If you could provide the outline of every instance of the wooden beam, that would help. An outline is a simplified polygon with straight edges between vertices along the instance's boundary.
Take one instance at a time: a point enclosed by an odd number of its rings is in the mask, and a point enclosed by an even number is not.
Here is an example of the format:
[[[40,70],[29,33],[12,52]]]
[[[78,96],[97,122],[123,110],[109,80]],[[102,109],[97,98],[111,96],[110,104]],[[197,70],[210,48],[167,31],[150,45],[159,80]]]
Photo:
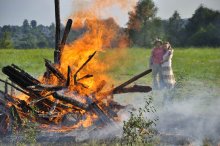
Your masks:
[[[60,55],[60,52],[61,54],[60,49],[60,1],[58,0],[54,0],[55,6],[55,16],[56,26],[55,41],[55,45],[54,58],[54,62],[55,64],[59,64],[60,58],[59,59]]]
[[[86,61],[84,63],[76,72],[74,75],[74,84],[77,84],[77,75],[86,65],[94,56],[96,54],[96,50],[92,55],[90,55]]]
[[[45,59],[45,65],[49,71],[51,71],[57,78],[63,82],[66,82],[66,79],[62,73],[54,66],[50,60]]]
[[[146,93],[152,91],[152,88],[149,86],[133,85],[135,86],[124,88],[119,89],[112,93],[114,94],[129,93],[135,92],[139,92]]]
[[[70,19],[68,19],[64,32],[63,37],[61,43],[61,52],[66,43],[68,35],[71,29],[72,24],[72,20]]]
[[[133,82],[146,75],[152,72],[152,69],[147,69],[149,70],[146,70],[143,72],[133,77],[127,81],[118,86],[113,89],[113,93],[116,92],[118,91],[116,90],[120,90]]]
[[[74,106],[83,110],[86,110],[88,107],[88,105],[80,102],[71,97],[66,96],[62,95],[57,92],[54,92],[53,96],[54,98],[68,103],[73,105]]]

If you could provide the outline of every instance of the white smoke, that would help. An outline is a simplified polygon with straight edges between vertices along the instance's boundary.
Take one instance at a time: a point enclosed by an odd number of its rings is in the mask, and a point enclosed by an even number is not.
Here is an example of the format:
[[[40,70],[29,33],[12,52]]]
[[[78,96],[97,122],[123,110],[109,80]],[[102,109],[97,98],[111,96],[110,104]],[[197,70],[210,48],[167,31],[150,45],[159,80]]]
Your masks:
[[[134,108],[144,107],[145,103],[145,98],[153,97],[154,103],[153,101],[154,106],[157,110],[156,114],[154,113],[152,117],[157,116],[159,119],[156,125],[156,128],[162,144],[174,145],[181,143],[177,143],[177,137],[183,140],[188,140],[194,145],[202,145],[204,140],[207,139],[211,141],[213,145],[217,145],[220,141],[220,98],[218,88],[213,86],[211,87],[200,82],[196,81],[187,83],[187,85],[180,89],[177,89],[178,94],[174,94],[174,98],[168,103],[166,102],[164,105],[164,91],[160,90],[145,94],[140,93],[117,95],[114,99],[123,105],[132,105],[117,114],[121,115],[122,120],[128,120],[129,116],[129,112]],[[88,132],[89,130],[85,132],[81,132],[82,129],[77,132],[75,131],[66,135],[72,135],[76,134],[76,137],[78,137],[78,141],[82,141],[88,139],[109,139],[117,137],[121,138],[123,131],[122,132],[123,122],[116,126],[108,126],[102,129],[97,129],[97,132],[94,133],[94,129],[92,129],[96,127],[91,127],[91,133]],[[148,112],[146,117],[151,117]],[[162,137],[169,135],[170,136],[164,138]]]
[[[201,145],[204,140],[208,139],[214,143],[218,143],[220,140],[220,95],[218,89],[214,87],[210,87],[200,82],[196,81],[187,84],[183,89],[179,89],[181,93],[181,98],[176,97],[169,103],[163,106],[158,109],[158,114],[159,120],[157,124],[157,128],[159,131],[161,133],[177,135],[181,135],[189,138],[196,145]],[[157,102],[157,105],[162,105],[159,103]]]
[[[142,94],[138,93],[134,94],[128,94],[116,96],[116,100],[123,104],[132,104],[136,108],[143,107],[145,102],[144,98],[148,98],[153,95],[154,105],[157,110],[156,117],[157,115],[159,119],[156,128],[161,136],[168,135],[174,139],[179,136],[180,137],[187,139],[195,145],[202,145],[203,141],[206,139],[210,140],[213,144],[218,144],[220,141],[220,90],[214,85],[209,85],[199,81],[193,81],[185,83],[184,87],[176,90],[172,100],[169,102],[164,102],[164,95],[166,91],[160,90],[154,91],[149,94]],[[126,114],[125,119],[128,118]]]

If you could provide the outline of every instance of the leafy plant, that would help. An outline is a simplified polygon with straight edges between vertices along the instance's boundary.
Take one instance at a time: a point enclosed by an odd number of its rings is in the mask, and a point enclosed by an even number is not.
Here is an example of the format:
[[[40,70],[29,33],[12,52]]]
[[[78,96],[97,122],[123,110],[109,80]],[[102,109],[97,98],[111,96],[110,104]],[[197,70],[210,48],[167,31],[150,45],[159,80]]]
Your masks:
[[[149,97],[151,98],[145,100],[145,104],[144,108],[139,108],[137,113],[130,112],[130,117],[128,121],[124,121],[123,130],[123,142],[128,145],[131,145],[139,143],[139,144],[143,143],[142,144],[150,142],[155,134],[155,130],[153,128],[156,124],[157,118],[153,119],[148,118],[146,117],[146,113],[155,113],[156,111],[154,107],[152,105],[152,97]]]
[[[25,120],[25,122],[23,126],[23,131],[22,129],[21,133],[23,137],[22,143],[32,144],[36,143],[36,138],[38,133],[37,126],[36,124],[27,120]]]

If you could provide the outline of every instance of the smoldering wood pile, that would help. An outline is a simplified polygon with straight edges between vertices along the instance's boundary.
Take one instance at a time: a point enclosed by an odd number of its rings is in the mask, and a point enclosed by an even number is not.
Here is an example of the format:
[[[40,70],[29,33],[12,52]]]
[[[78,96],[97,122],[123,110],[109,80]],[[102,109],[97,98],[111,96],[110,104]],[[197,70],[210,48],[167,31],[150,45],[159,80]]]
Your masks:
[[[0,79],[0,82],[5,83],[5,91],[0,91],[0,132],[3,136],[9,133],[14,129],[19,129],[24,122],[24,118],[39,124],[42,125],[62,125],[68,127],[72,127],[89,116],[96,116],[95,120],[92,124],[98,127],[102,127],[109,124],[113,124],[118,120],[118,116],[117,112],[124,107],[113,100],[113,95],[117,94],[135,92],[150,92],[152,87],[136,85],[127,87],[128,85],[140,78],[150,73],[151,69],[145,71],[135,76],[129,80],[116,87],[115,87],[108,91],[103,91],[104,86],[108,83],[104,80],[100,83],[95,91],[88,95],[86,94],[82,96],[77,90],[71,91],[69,87],[72,81],[75,86],[80,86],[80,88],[89,88],[79,81],[83,79],[89,79],[94,75],[88,74],[82,77],[77,76],[80,71],[90,62],[96,53],[91,54],[88,58],[76,72],[72,73],[70,65],[67,69],[68,71],[67,75],[64,75],[59,69],[61,54],[62,50],[65,45],[69,31],[70,31],[72,23],[71,19],[68,20],[61,42],[60,40],[60,27],[59,0],[55,0],[56,32],[56,41],[54,55],[54,63],[46,59],[45,62],[46,71],[43,76],[44,80],[50,80],[51,75],[57,78],[59,85],[49,84],[44,84],[39,80],[35,78],[21,68],[14,64],[9,65],[2,68],[2,72],[6,75],[11,82],[5,81]],[[64,121],[68,114],[71,114],[74,118],[74,122],[70,123],[67,126]],[[15,94],[15,89],[27,97],[24,101]],[[11,87],[11,91],[9,93],[9,86]]]
[[[75,121],[70,127],[82,120],[82,117],[88,115],[95,115],[98,117],[95,122],[97,127],[102,127],[109,124],[114,124],[114,122],[118,120],[117,112],[124,107],[113,100],[112,96],[116,94],[134,92],[147,92],[151,91],[151,87],[145,86],[136,85],[128,87],[126,86],[142,77],[151,72],[151,70],[147,70],[140,74],[134,77],[120,85],[108,91],[102,91],[102,89],[106,83],[105,81],[101,82],[96,91],[88,95],[81,96],[77,91],[70,91],[68,87],[70,81],[75,81],[76,86],[81,86],[84,88],[79,81],[81,79],[77,77],[75,73],[72,77],[77,79],[71,79],[70,69],[68,66],[68,76],[66,77],[50,62],[47,60],[45,60],[45,65],[52,75],[53,74],[61,81],[59,86],[55,85],[45,85],[17,66],[13,64],[9,66],[3,67],[2,72],[7,75],[9,79],[12,83],[7,82],[9,81],[0,80],[1,82],[5,83],[5,91],[0,91],[0,130],[3,135],[11,131],[13,126],[19,128],[23,122],[22,119],[26,118],[34,122],[38,122],[39,124],[56,125],[62,125],[62,121],[67,115],[71,113],[75,115]],[[12,91],[15,89],[23,93],[27,98],[27,100],[22,100],[17,97]],[[92,75],[87,75],[82,78],[88,78]],[[87,102],[82,102],[78,99],[84,99]],[[7,86],[11,86],[11,92],[8,91],[9,87]],[[46,74],[44,78],[48,78]],[[105,100],[108,99],[106,104]]]

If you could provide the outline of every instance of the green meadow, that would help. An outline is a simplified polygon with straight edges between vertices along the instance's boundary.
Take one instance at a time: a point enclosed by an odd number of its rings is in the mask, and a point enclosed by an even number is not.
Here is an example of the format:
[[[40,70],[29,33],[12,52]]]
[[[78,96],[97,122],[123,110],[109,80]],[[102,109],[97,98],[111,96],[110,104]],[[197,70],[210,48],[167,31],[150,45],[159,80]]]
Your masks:
[[[173,63],[173,68],[176,78],[184,78],[188,80],[198,80],[211,85],[220,87],[220,48],[189,48],[185,49],[181,48],[176,48],[174,52]],[[149,58],[150,54],[150,49],[136,48],[132,48],[128,49],[112,49],[100,54],[100,58],[109,66],[107,73],[113,78],[115,82],[114,84],[118,84],[147,69],[148,69]],[[45,69],[44,64],[44,58],[46,58],[53,61],[53,49],[30,49],[26,50],[4,49],[0,49],[0,68],[13,63],[17,65],[35,77],[37,77],[44,73]],[[151,75],[148,75],[135,82],[138,83],[151,85]],[[0,71],[0,79],[6,79],[6,76]]]

